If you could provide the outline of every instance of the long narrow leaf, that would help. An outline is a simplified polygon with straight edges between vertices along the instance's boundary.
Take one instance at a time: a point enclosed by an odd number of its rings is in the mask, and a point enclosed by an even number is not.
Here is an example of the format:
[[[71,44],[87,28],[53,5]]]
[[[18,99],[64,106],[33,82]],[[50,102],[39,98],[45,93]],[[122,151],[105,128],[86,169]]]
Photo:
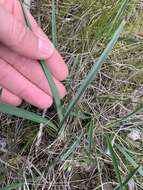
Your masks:
[[[13,190],[18,189],[18,188],[23,186],[25,183],[26,182],[16,182],[18,183],[14,183],[10,185],[8,185],[4,187],[0,188],[0,190]]]
[[[67,151],[68,152],[66,152],[61,156],[61,160],[64,161],[72,154],[79,145],[81,141],[83,134],[82,132],[81,134],[77,139],[71,146]]]
[[[106,138],[108,146],[111,156],[111,157],[113,164],[114,168],[118,181],[120,188],[120,190],[123,190],[122,177],[121,179],[120,171],[118,167],[118,163],[116,155],[114,151],[111,143],[109,138],[107,136]]]
[[[143,111],[143,105],[140,106],[135,110],[126,116],[121,119],[120,119],[116,122],[121,122],[129,120],[130,118],[138,113]]]
[[[57,88],[50,72],[47,64],[45,60],[40,60],[39,63],[40,63],[43,70],[50,86],[50,88],[52,92],[53,97],[56,105],[58,115],[60,122],[63,119],[63,115],[61,109],[61,102],[59,97]],[[24,7],[21,1],[21,7],[22,5],[23,14],[25,19],[26,25],[30,28],[28,29],[32,30],[32,27],[27,15]]]
[[[114,145],[118,148],[118,149],[125,157],[135,169],[136,168],[139,166],[135,161],[127,152],[124,148],[117,144]],[[138,170],[139,173],[142,177],[143,175],[143,166],[141,165]]]
[[[122,22],[113,36],[113,37],[101,55],[96,63],[94,64],[86,78],[85,77],[84,81],[80,87],[78,91],[74,97],[73,99],[68,106],[65,114],[63,119],[61,123],[61,127],[62,126],[64,122],[69,115],[71,111],[75,105],[81,97],[84,92],[85,91],[92,80],[95,79],[100,69],[104,62],[107,58],[111,52],[120,35],[120,34],[122,31],[125,24],[125,21],[122,21]]]
[[[40,123],[46,124],[50,126],[51,128],[56,129],[55,125],[51,122],[47,120],[47,119],[40,116],[36,114],[25,110],[20,108],[15,107],[2,103],[0,103],[0,112],[5,113],[19,117],[25,119],[35,122]]]
[[[142,104],[132,112],[125,116],[121,118],[120,118],[117,120],[109,124],[109,128],[114,127],[116,127],[117,124],[125,122],[129,120],[134,116],[140,112],[143,112],[143,105]]]
[[[125,9],[126,9],[129,2],[129,0],[122,0],[120,7],[115,17],[114,18],[114,19],[111,23],[109,32],[107,33],[110,34],[113,28],[117,23],[118,25],[119,19],[121,19],[121,17],[125,11]]]
[[[124,179],[122,185],[123,183],[123,186],[124,188],[136,173],[139,169],[139,166],[136,168],[128,174],[128,176]],[[114,190],[120,190],[120,186],[116,186],[118,187],[114,188]]]
[[[129,1],[130,0],[123,0],[117,14],[114,19],[113,23],[117,23],[116,22],[121,16],[122,14],[123,16],[123,12],[124,13],[126,8],[127,8]]]
[[[63,116],[61,109],[61,101],[60,101],[57,89],[57,87],[56,87],[51,74],[45,61],[46,60],[40,60],[40,63],[42,67],[46,77],[50,86],[54,99],[56,105],[57,111],[59,118],[60,122],[61,120],[62,122]]]
[[[93,137],[94,139],[93,127],[94,129],[93,124],[93,123],[92,121],[89,125],[88,134],[88,146],[89,152],[91,152],[94,140]]]

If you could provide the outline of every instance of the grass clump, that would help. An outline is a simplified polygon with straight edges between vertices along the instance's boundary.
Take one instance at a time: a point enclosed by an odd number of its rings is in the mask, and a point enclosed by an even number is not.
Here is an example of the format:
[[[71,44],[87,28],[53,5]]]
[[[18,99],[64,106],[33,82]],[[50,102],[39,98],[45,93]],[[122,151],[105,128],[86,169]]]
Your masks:
[[[55,1],[56,8],[53,19],[56,18],[56,23],[57,33],[55,38],[58,43],[57,47],[60,50],[68,65],[70,70],[70,75],[68,79],[65,83],[68,88],[68,94],[63,102],[64,106],[63,113],[67,113],[67,106],[73,97],[77,96],[76,94],[86,80],[91,68],[97,67],[103,53],[109,43],[117,41],[119,34],[115,33],[119,28],[121,21],[125,18],[127,22],[125,28],[116,45],[110,49],[108,58],[102,60],[103,65],[97,69],[93,76],[97,76],[95,80],[89,80],[86,92],[82,91],[74,108],[72,106],[72,112],[68,112],[64,125],[64,128],[61,139],[58,134],[46,127],[43,130],[43,134],[41,143],[38,148],[35,145],[36,137],[39,128],[38,124],[30,121],[13,117],[7,117],[7,115],[1,114],[1,131],[0,140],[4,139],[6,145],[0,149],[0,164],[1,170],[0,187],[7,189],[13,186],[28,189],[81,189],[85,190],[106,189],[143,189],[142,168],[142,138],[135,141],[129,137],[130,132],[138,130],[141,136],[143,132],[142,127],[142,86],[142,57],[143,53],[142,44],[142,3],[136,0],[130,1],[121,0],[117,1],[95,1],[91,0],[87,1],[66,1]],[[49,20],[52,8],[52,2],[48,2],[44,0],[32,4],[33,13],[37,19],[41,21],[41,25],[47,34],[51,34],[51,28],[52,20]],[[47,112],[46,116],[54,126],[58,127],[58,119],[54,108],[50,108]],[[23,105],[23,108],[38,115],[40,111],[33,108],[28,105]],[[55,29],[55,22],[53,26],[52,32]],[[46,120],[39,116],[38,119]],[[117,35],[115,40],[114,35]]]

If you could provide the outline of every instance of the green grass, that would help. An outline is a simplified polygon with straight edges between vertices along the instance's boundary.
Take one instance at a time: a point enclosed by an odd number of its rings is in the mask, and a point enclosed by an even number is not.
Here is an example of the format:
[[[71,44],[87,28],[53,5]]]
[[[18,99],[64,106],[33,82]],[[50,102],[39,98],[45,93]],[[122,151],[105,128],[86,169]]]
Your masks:
[[[64,117],[62,121],[61,122],[61,127],[64,123],[64,122],[66,119],[70,114],[70,113],[74,107],[85,91],[90,83],[91,83],[92,80],[95,79],[95,78],[100,70],[102,65],[107,58],[111,52],[121,33],[125,24],[125,22],[123,21],[118,28],[113,37],[111,41],[110,41],[105,49],[99,58],[97,62],[96,61],[94,65],[91,69],[89,73],[84,80],[81,85],[74,98],[70,102],[68,106],[64,115]]]
[[[51,1],[40,0],[32,5],[33,13],[36,19],[40,21],[43,28],[53,41],[56,47],[60,50],[68,65],[70,72],[69,78],[64,82],[69,92],[63,101],[63,118],[59,117],[63,125],[62,136],[59,136],[57,130],[60,124],[57,115],[57,109],[52,108],[47,111],[46,118],[42,118],[38,109],[24,105],[22,109],[4,106],[0,107],[0,111],[17,116],[17,117],[8,116],[5,114],[1,114],[0,143],[2,137],[7,145],[2,151],[0,148],[0,185],[1,189],[9,189],[14,185],[32,189],[81,189],[86,190],[105,189],[129,189],[138,190],[143,189],[142,154],[142,140],[134,141],[127,135],[133,130],[139,130],[142,134],[143,117],[142,106],[143,98],[142,79],[143,39],[137,34],[143,32],[143,22],[142,5],[140,1],[136,0],[129,1],[123,0],[87,1],[83,0]],[[44,123],[49,122],[43,130],[43,134],[41,143],[39,147],[34,146],[37,133],[39,129],[39,123]],[[120,24],[124,18],[127,23],[121,35],[122,25]]]
[[[119,168],[119,164],[117,158],[117,157],[113,149],[112,144],[110,141],[109,137],[107,135],[106,139],[107,137],[107,143],[109,150],[109,151],[111,155],[112,160],[114,168],[118,181],[120,189],[121,190],[123,190],[123,186],[122,179]]]
[[[54,99],[57,110],[57,112],[60,122],[63,118],[63,116],[61,108],[61,103],[60,99],[58,95],[58,91],[51,74],[48,68],[48,66],[45,60],[39,60],[39,62],[47,79],[47,83],[48,82]],[[52,29],[53,43],[55,47],[57,46],[56,27],[55,9],[55,3],[56,2],[52,1]],[[23,11],[24,19],[25,17],[25,22],[28,28],[32,31],[32,27],[30,22],[29,21],[28,17],[27,17],[25,9],[21,1],[21,6]]]
[[[116,176],[117,176],[118,181],[119,185],[113,189],[116,190],[121,190],[125,189],[128,184],[128,183],[134,176],[138,170],[139,170],[140,166],[137,166],[134,170],[130,172],[124,180],[122,180],[122,178],[119,168],[119,162],[115,152],[112,145],[112,142],[111,142],[109,137],[107,136],[106,138],[109,151],[113,164]]]
[[[49,119],[43,118],[40,116],[34,113],[27,111],[23,109],[14,107],[6,104],[1,103],[0,106],[0,110],[2,113],[6,113],[12,115],[22,118],[26,119],[30,121],[32,121],[38,123],[43,123],[45,125],[50,125],[48,126],[54,129],[56,129],[56,126],[51,122],[47,120]]]
[[[15,183],[3,188],[0,189],[3,190],[13,190],[17,188],[22,187],[24,184],[24,182],[18,183],[20,182],[16,183]]]

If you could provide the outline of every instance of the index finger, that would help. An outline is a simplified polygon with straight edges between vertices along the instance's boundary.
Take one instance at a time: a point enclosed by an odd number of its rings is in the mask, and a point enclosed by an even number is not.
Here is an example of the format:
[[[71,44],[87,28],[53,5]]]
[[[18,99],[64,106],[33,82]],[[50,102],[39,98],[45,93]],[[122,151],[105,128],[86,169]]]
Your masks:
[[[55,49],[55,51],[53,51],[53,53],[46,61],[51,72],[56,79],[60,81],[65,80],[68,76],[68,68],[60,53]],[[44,40],[48,39],[48,37],[46,35],[38,25],[34,18],[33,17],[27,9],[26,12],[27,16],[29,19],[30,23],[32,27],[33,33],[40,38]]]

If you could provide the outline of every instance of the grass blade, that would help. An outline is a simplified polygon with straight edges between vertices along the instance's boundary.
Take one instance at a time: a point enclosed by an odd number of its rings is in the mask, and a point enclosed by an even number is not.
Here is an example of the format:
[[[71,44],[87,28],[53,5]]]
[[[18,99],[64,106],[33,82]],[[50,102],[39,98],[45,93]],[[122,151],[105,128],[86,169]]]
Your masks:
[[[90,153],[92,151],[92,147],[94,140],[94,135],[93,130],[94,128],[93,123],[92,121],[89,125],[88,134],[88,149]]]
[[[133,116],[137,114],[138,113],[143,111],[143,105],[140,106],[135,110],[126,116],[121,119],[119,119],[119,121],[116,122],[121,122],[126,121],[132,117]]]
[[[124,13],[127,6],[129,2],[129,0],[122,0],[122,2],[117,14],[116,15],[113,21],[113,25],[122,17],[120,16],[124,14],[122,13]]]
[[[128,174],[128,176],[124,179],[122,185],[123,183],[123,186],[124,188],[136,173],[138,170],[140,166],[139,166],[136,168]],[[114,190],[120,190],[120,186],[116,186],[118,187],[114,188]]]
[[[108,34],[109,36],[111,32],[112,33],[113,28],[117,26],[116,25],[120,22],[119,21],[123,15],[124,11],[125,13],[125,9],[126,9],[129,2],[129,0],[122,0],[120,7],[115,17],[114,16],[114,20],[110,23],[113,25],[110,25],[110,28]]]
[[[100,69],[104,62],[107,58],[108,56],[111,52],[113,47],[117,41],[120,35],[120,34],[122,31],[125,24],[125,21],[122,21],[122,22],[114,34],[113,37],[101,55],[96,63],[94,64],[89,73],[80,87],[78,91],[73,99],[68,106],[65,114],[63,119],[61,123],[61,127],[62,126],[64,122],[69,115],[71,111],[82,95],[86,89],[87,87],[93,79],[95,79]]]
[[[63,117],[63,115],[61,109],[61,102],[58,94],[57,87],[56,87],[51,74],[45,61],[46,60],[41,60],[39,61],[42,67],[46,77],[50,86],[53,96],[56,106],[58,115],[60,121],[62,121]]]
[[[127,152],[126,150],[125,152],[125,148],[121,147],[120,145],[116,144],[117,149],[120,151],[131,164],[134,168],[137,168],[139,166]],[[139,173],[142,177],[143,175],[143,166],[140,166],[138,170]]]
[[[14,190],[18,188],[23,186],[25,183],[26,182],[16,182],[18,183],[14,183],[10,185],[5,186],[7,187],[0,188],[0,190]]]
[[[107,136],[106,138],[108,146],[111,156],[111,157],[113,164],[114,168],[118,181],[120,189],[121,190],[123,190],[123,187],[122,180],[118,166],[118,163],[116,155],[114,151],[111,143],[109,138]]]
[[[72,154],[79,145],[81,141],[83,134],[82,132],[81,134],[77,139],[71,146],[64,155],[61,156],[61,160],[64,161]]]
[[[109,124],[109,128],[114,127],[116,127],[117,124],[122,123],[127,121],[137,114],[137,113],[142,112],[143,112],[143,104],[142,104],[132,112],[125,116],[121,118],[120,118],[113,122]]]
[[[44,72],[49,84],[50,88],[52,92],[53,97],[56,105],[58,116],[60,121],[62,121],[63,117],[62,111],[61,108],[61,103],[60,99],[58,95],[58,91],[54,81],[50,72],[48,68],[48,66],[45,60],[40,60],[39,62]],[[32,27],[27,15],[24,7],[21,1],[20,0],[22,8],[24,17],[25,19],[26,25],[30,28],[28,29],[32,30]]]
[[[15,107],[2,103],[0,103],[0,112],[5,113],[19,117],[25,119],[35,122],[40,123],[46,124],[50,126],[51,128],[56,129],[55,125],[51,122],[47,120],[47,119],[40,116],[36,114],[25,110],[20,108]]]

